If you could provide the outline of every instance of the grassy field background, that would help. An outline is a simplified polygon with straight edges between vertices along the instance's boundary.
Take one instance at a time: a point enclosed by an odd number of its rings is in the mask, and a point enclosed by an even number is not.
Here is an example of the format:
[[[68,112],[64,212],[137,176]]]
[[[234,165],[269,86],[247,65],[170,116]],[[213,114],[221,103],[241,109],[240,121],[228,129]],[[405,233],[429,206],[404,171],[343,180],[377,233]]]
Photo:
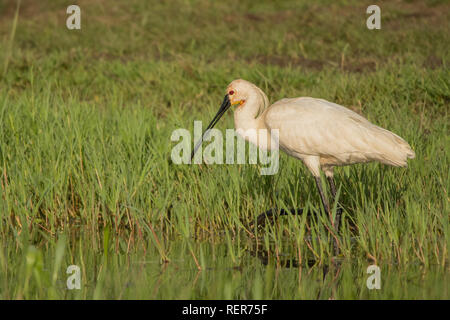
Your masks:
[[[444,1],[381,1],[381,30],[366,29],[367,1],[169,1],[21,1],[19,8],[16,1],[0,1],[0,255],[0,298],[285,298],[448,298],[449,199],[450,175],[449,167],[450,41],[450,6]],[[301,163],[282,154],[278,175],[260,177],[257,165],[176,165],[170,162],[171,134],[177,128],[193,129],[193,120],[209,121],[219,106],[228,83],[237,78],[247,79],[262,88],[272,102],[284,97],[307,96],[324,98],[348,107],[408,140],[417,155],[407,169],[371,164],[336,169],[344,220],[338,266],[333,256],[327,216],[322,213],[313,218],[290,216],[260,230],[248,227],[260,213],[270,208],[316,207],[320,201],[312,177]],[[365,286],[365,268],[372,262],[382,267],[385,289],[369,292]],[[66,266],[74,263],[81,267],[84,283],[82,290],[69,291],[65,289]],[[81,7],[81,30],[66,29],[66,7],[74,2]],[[231,112],[217,125],[221,130],[234,127]]]

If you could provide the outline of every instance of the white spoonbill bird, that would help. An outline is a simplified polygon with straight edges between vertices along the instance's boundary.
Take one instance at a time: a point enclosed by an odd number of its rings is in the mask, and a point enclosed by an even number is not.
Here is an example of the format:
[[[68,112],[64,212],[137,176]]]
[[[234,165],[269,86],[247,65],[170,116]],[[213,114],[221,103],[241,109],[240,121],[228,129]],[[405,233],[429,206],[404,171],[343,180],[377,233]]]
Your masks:
[[[375,161],[394,166],[407,167],[407,158],[414,158],[415,154],[407,142],[396,134],[373,124],[358,114],[340,105],[321,99],[306,97],[288,98],[282,99],[269,106],[268,98],[262,90],[255,85],[242,79],[231,81],[227,88],[227,93],[219,110],[205,132],[212,128],[229,108],[234,105],[238,105],[234,113],[235,126],[238,133],[250,130],[266,129],[269,135],[272,129],[278,129],[279,148],[288,154],[303,161],[314,177],[321,199],[324,208],[331,216],[330,207],[322,188],[320,177],[320,168],[324,173],[329,183],[333,199],[336,194],[336,190],[333,178],[333,167]],[[242,135],[245,139],[263,148],[270,148],[270,140],[260,139],[253,135]],[[335,229],[339,229],[340,213],[331,223]],[[202,139],[192,153],[192,158]]]

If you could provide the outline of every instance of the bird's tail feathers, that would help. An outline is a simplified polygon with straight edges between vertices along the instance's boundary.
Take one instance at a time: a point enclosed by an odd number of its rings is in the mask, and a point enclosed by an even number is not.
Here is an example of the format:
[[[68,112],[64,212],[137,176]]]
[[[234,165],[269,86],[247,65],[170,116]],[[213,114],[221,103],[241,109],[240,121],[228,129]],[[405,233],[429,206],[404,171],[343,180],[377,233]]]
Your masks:
[[[383,163],[395,166],[407,167],[407,159],[411,159],[415,158],[415,153],[407,142],[403,139],[397,135],[389,131],[379,127],[377,129],[381,130],[382,134],[379,141],[380,153],[383,159],[380,159]]]

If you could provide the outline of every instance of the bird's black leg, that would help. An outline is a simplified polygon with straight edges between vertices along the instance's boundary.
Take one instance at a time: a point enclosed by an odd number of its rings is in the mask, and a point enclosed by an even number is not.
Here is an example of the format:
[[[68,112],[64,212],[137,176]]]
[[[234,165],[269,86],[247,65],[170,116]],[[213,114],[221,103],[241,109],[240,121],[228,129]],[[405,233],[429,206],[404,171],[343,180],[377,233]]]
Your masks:
[[[321,199],[322,203],[324,208],[327,213],[330,213],[329,205],[327,200],[323,191],[321,180],[321,178],[319,177],[314,177],[316,182],[316,185],[318,189]]]
[[[335,227],[337,233],[339,233],[340,224],[342,211],[342,208],[338,206],[334,223],[334,227]],[[327,179],[329,183],[333,199],[333,203],[335,201],[336,193],[336,189],[333,177],[327,177]]]
[[[339,229],[341,225],[341,222],[342,208],[338,206],[336,210],[336,216],[334,220],[334,227],[336,228],[336,232],[339,233]],[[336,201],[336,186],[335,186],[333,177],[327,177],[328,183],[330,184],[331,194],[333,197],[333,202]]]
[[[323,191],[322,184],[320,176],[319,177],[315,177],[316,184],[325,210],[328,214],[330,218],[330,222],[331,222],[333,226],[335,224],[332,219],[331,211],[327,200]],[[334,254],[338,255],[339,250],[339,246],[338,241],[336,237],[338,235],[333,235],[334,238],[333,247]]]
[[[336,188],[335,186],[333,177],[327,177],[327,179],[329,183],[331,191],[333,198],[335,198],[336,194]]]

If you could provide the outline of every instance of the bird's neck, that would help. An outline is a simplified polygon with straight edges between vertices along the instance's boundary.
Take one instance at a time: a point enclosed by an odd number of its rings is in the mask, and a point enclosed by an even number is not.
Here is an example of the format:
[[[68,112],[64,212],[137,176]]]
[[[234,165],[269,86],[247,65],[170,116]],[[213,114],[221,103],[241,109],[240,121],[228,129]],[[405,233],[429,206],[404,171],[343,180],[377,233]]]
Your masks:
[[[260,110],[264,108],[265,101],[263,96],[256,91],[251,93],[243,104],[237,107],[234,113],[235,127],[237,129],[247,130],[250,129],[259,129],[259,122],[257,117],[260,112]]]
[[[243,104],[236,109],[234,113],[235,126],[237,133],[243,137],[246,140],[255,144],[257,144],[257,135],[256,131],[263,128],[261,122],[262,118],[257,116],[265,106],[267,98],[264,99],[265,96],[263,92],[260,93],[256,91],[249,95],[244,104]]]

